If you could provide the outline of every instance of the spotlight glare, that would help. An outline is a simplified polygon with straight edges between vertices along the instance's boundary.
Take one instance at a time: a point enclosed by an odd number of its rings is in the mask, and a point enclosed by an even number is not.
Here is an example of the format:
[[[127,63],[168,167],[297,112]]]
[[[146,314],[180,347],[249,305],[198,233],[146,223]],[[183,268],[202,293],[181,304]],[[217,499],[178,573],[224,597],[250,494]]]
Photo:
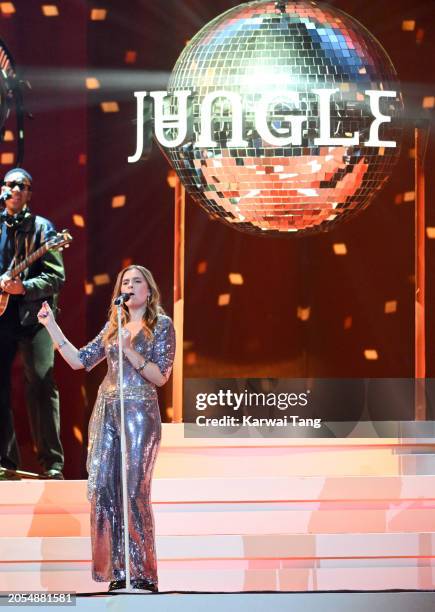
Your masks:
[[[343,323],[344,330],[348,330],[351,329],[353,321],[352,316],[346,316],[344,320],[344,325]]]
[[[197,355],[195,352],[191,351],[188,351],[185,358],[186,362],[186,365],[195,365],[197,362]]]
[[[218,305],[221,306],[225,306],[229,304],[231,296],[227,293],[228,294],[220,294],[218,298]]]
[[[403,195],[403,201],[406,202],[413,202],[415,199],[415,192],[413,191],[408,191],[410,192],[405,192]]]
[[[112,198],[112,208],[119,208],[125,206],[126,202],[126,196],[124,195],[117,195]]]
[[[334,243],[333,246],[334,254],[342,256],[347,254],[347,249],[346,244],[342,243]]]
[[[423,28],[419,28],[416,33],[416,42],[417,44],[421,44],[423,41],[425,32]]]
[[[433,96],[427,96],[423,98],[422,107],[425,109],[434,108],[435,106],[435,97]]]
[[[197,268],[197,273],[200,274],[204,274],[207,270],[207,263],[206,261],[202,261],[198,263]]]
[[[100,105],[104,113],[112,113],[119,112],[119,104],[115,101],[105,101],[107,102],[102,102]]]
[[[95,285],[98,286],[105,285],[110,283],[110,277],[107,273],[103,273],[101,274],[95,275],[93,278]]]
[[[0,2],[0,9],[3,15],[5,15],[9,16],[15,13],[16,11],[14,4],[11,2]]]
[[[0,157],[0,163],[6,165],[12,165],[14,162],[14,153],[8,152],[6,153],[2,153]]]
[[[98,79],[94,77],[87,77],[86,80],[86,88],[90,90],[100,89],[100,83]]]
[[[73,429],[73,434],[76,440],[81,444],[83,444],[83,436],[81,431],[78,426],[74,426]]]
[[[397,302],[396,300],[393,300],[385,302],[384,310],[385,314],[389,314],[394,313],[397,311]]]
[[[402,31],[414,31],[416,23],[415,20],[403,20],[402,23]]]
[[[107,10],[105,9],[97,9],[95,8],[91,10],[90,19],[93,21],[102,21],[106,19],[107,15]]]
[[[83,228],[84,226],[85,228],[85,221],[83,216],[78,214],[74,214],[72,217],[73,222],[75,226]]]
[[[244,282],[243,277],[241,274],[237,273],[230,273],[229,276],[229,280],[231,284],[236,285],[243,285]]]
[[[298,307],[297,310],[297,318],[304,322],[309,320],[310,316],[311,307]]]
[[[41,9],[44,16],[48,17],[52,17],[59,16],[59,10],[57,6],[55,5],[42,5]]]
[[[137,52],[133,50],[127,50],[125,53],[125,55],[124,60],[126,64],[133,64],[136,62],[137,58]]]

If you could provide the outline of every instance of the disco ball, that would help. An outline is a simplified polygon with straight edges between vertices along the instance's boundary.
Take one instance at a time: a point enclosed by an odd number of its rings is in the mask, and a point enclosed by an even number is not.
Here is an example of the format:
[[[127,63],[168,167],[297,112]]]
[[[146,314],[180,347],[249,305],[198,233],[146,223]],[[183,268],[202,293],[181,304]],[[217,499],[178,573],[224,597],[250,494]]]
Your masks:
[[[320,2],[305,1],[279,2],[256,0],[236,7],[219,16],[202,28],[186,46],[173,69],[168,86],[168,94],[189,90],[193,101],[190,109],[191,135],[179,146],[168,148],[170,162],[193,199],[205,209],[210,216],[244,232],[272,235],[304,234],[328,230],[357,211],[366,207],[387,180],[399,156],[401,133],[400,119],[403,104],[396,73],[390,59],[378,41],[357,21],[340,10]],[[199,147],[194,144],[201,131],[201,105],[206,94],[223,90],[239,94],[243,105],[243,137],[246,143],[241,147],[228,146],[232,133],[232,107],[228,99],[218,98],[212,108],[211,131],[213,146]],[[379,141],[396,141],[397,147],[370,146],[370,127],[374,118],[366,90],[395,91],[396,95],[379,101],[379,111],[392,118],[390,122],[379,126]],[[272,100],[275,94],[277,99],[265,109],[267,125],[272,136],[278,139],[294,130],[291,117],[300,116],[300,143],[283,145],[282,140],[266,141],[256,122],[256,106],[266,95]],[[330,101],[329,136],[349,140],[333,145],[320,145],[319,95],[312,91],[321,89],[337,89]],[[177,113],[177,100],[168,96],[168,113]],[[358,144],[351,144],[350,137],[359,131]]]

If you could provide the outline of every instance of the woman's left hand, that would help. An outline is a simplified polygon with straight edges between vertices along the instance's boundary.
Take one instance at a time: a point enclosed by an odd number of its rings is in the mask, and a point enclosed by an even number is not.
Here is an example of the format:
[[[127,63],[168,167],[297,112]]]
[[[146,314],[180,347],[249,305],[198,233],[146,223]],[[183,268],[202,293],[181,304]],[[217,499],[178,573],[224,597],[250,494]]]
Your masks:
[[[125,328],[123,328],[122,333],[122,347],[124,352],[127,351],[132,350],[132,346],[131,341],[132,339],[131,334],[129,330]]]

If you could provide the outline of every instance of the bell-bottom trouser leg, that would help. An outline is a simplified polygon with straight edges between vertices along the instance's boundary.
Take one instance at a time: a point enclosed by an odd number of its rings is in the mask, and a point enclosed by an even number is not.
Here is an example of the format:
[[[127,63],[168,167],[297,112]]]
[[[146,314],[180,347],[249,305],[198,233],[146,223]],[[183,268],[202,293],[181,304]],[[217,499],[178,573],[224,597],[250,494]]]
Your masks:
[[[159,445],[161,432],[160,415],[154,403],[150,411],[136,400],[125,400],[127,462],[127,476],[129,531],[130,573],[132,579],[146,579],[157,586],[157,567],[154,536],[154,522],[150,498],[152,473]],[[120,443],[119,432],[119,402],[107,402],[105,410],[105,417],[101,458],[95,492],[91,504],[91,528],[93,563],[93,578],[97,581],[107,581],[125,579],[125,573]]]

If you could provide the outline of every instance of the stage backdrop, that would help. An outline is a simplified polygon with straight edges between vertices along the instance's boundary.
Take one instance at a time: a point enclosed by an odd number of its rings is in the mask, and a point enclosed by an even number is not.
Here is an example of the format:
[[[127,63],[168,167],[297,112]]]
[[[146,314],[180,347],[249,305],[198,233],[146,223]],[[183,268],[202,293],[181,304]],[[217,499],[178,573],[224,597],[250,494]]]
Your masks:
[[[407,116],[402,154],[392,179],[367,210],[330,233],[298,239],[278,239],[244,235],[212,220],[192,202],[187,201],[186,282],[184,357],[185,377],[411,377],[413,373],[414,226],[413,132],[415,116],[432,117],[435,103],[433,78],[435,6],[422,0],[362,5],[356,0],[332,3],[357,19],[377,37],[391,57],[402,82]],[[239,3],[231,0],[146,2],[130,1],[126,7],[113,0],[84,3],[51,3],[56,9],[47,12],[42,3],[23,0],[0,4],[0,35],[10,48],[23,75],[33,85],[26,102],[36,119],[27,122],[25,167],[35,176],[33,210],[54,220],[58,228],[69,227],[76,241],[65,256],[68,281],[62,294],[60,322],[73,342],[79,345],[99,332],[104,322],[116,273],[126,263],[136,262],[151,268],[162,290],[164,306],[172,315],[173,243],[173,192],[167,182],[168,164],[156,146],[148,160],[130,166],[126,160],[135,150],[135,90],[165,89],[171,71],[186,42],[211,18]],[[101,366],[87,376],[69,371],[59,359],[56,368],[62,399],[62,436],[66,452],[66,476],[83,477],[88,416],[105,368]],[[435,375],[434,260],[433,240],[429,239],[427,252],[428,290],[428,376]],[[22,396],[18,394],[14,410],[24,453],[24,467],[35,468]],[[433,130],[428,151],[427,202],[433,201]],[[171,418],[171,391],[169,384],[160,392],[163,419]],[[429,205],[427,215],[428,239],[435,236],[435,213]],[[6,171],[14,160],[3,156],[0,170]],[[13,143],[3,142],[0,151],[8,154]],[[20,387],[21,372],[16,368],[15,386]]]

